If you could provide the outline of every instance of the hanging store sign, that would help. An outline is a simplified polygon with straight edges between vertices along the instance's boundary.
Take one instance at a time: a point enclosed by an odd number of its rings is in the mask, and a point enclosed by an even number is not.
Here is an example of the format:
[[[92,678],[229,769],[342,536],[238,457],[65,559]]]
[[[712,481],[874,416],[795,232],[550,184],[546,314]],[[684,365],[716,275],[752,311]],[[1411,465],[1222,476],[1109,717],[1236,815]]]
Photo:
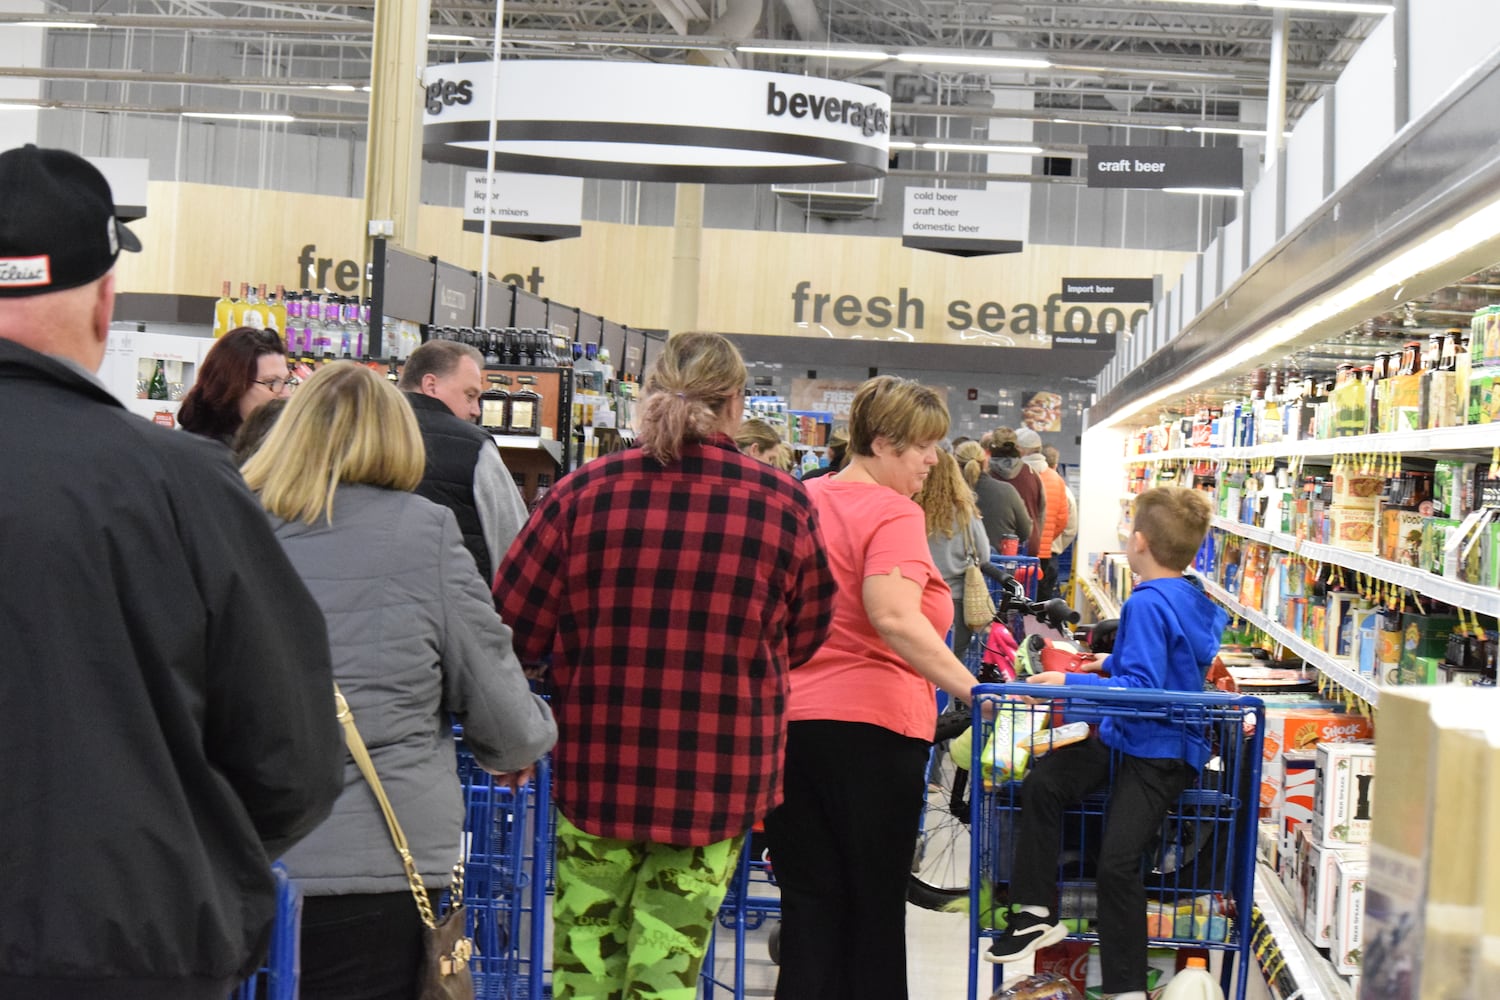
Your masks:
[[[926,250],[966,257],[1019,252],[1023,249],[1022,240],[1009,238],[1005,208],[1009,201],[999,192],[980,189],[910,188],[906,190],[902,245],[908,248]]]
[[[582,235],[582,178],[530,174],[498,173],[488,176],[482,171],[470,171],[466,173],[463,230],[483,233],[488,213],[490,234],[539,241],[573,238]]]
[[[838,181],[883,176],[887,170],[891,99],[879,90],[837,81],[756,71],[694,66],[539,60],[502,62],[499,68],[499,101],[495,108],[495,166],[502,171],[671,182],[762,183],[777,181]],[[484,168],[490,123],[493,63],[469,62],[428,67],[422,76],[425,89],[423,147],[425,160]]]
[[[1087,186],[1091,188],[1182,189],[1238,190],[1243,188],[1244,153],[1237,147],[1219,147],[1101,146],[1089,145]]]
[[[1154,302],[1158,296],[1155,290],[1155,278],[1077,278],[1063,277],[1061,296],[1064,302]]]

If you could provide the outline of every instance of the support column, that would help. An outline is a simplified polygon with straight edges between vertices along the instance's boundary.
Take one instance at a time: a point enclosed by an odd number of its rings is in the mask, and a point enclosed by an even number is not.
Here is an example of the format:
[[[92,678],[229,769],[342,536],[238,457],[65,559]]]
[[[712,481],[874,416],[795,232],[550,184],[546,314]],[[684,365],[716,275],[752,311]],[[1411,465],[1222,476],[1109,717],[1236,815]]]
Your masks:
[[[1267,168],[1278,162],[1285,145],[1287,66],[1287,17],[1285,9],[1277,9],[1273,12],[1271,47],[1268,86],[1266,147],[1264,161]]]
[[[699,318],[702,236],[705,190],[702,184],[677,184],[674,214],[674,233],[669,325],[671,334],[699,329]]]
[[[421,73],[427,61],[427,33],[429,29],[430,0],[382,0],[374,6],[374,34],[364,190],[364,220],[392,222],[394,242],[415,249],[420,186],[423,91]],[[366,261],[373,259],[371,238],[366,236]]]

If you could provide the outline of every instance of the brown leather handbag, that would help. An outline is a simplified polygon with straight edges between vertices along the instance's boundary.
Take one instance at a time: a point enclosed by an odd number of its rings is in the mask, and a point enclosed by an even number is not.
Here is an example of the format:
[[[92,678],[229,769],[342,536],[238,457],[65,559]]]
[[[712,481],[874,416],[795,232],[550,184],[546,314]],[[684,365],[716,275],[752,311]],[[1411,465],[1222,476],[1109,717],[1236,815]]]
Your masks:
[[[358,731],[346,699],[335,684],[336,707],[348,749],[379,803],[396,850],[400,857],[423,924],[423,957],[416,1000],[475,1000],[475,990],[469,962],[475,951],[472,939],[466,934],[466,915],[463,903],[463,864],[454,866],[449,911],[440,919],[436,918],[428,893],[417,870],[407,841],[384,790],[364,742]]]

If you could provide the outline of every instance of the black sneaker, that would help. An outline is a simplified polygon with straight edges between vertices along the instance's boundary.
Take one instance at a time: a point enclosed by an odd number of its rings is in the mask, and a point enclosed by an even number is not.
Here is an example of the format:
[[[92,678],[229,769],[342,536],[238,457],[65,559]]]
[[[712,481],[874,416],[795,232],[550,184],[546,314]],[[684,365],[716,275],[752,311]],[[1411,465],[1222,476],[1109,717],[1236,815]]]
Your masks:
[[[1062,941],[1067,935],[1068,929],[1059,923],[1027,913],[1018,911],[1011,914],[1008,926],[1001,936],[993,940],[988,951],[982,954],[985,960],[996,964],[1008,964],[1027,958],[1039,950]]]

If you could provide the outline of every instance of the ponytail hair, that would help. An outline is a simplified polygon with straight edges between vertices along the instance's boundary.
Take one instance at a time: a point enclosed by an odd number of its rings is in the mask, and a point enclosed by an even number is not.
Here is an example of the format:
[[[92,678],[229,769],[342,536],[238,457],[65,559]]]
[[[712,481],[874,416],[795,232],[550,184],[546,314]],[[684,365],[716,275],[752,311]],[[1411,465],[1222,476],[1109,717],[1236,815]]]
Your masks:
[[[964,441],[955,448],[954,455],[962,470],[964,478],[971,488],[976,486],[981,476],[985,473],[988,462],[984,447],[976,441]]]
[[[747,371],[739,351],[727,339],[717,334],[689,332],[671,336],[644,383],[644,396],[638,416],[638,438],[644,452],[666,466],[678,460],[686,443],[705,439],[720,428],[725,408],[731,399],[742,396],[747,380]]]

